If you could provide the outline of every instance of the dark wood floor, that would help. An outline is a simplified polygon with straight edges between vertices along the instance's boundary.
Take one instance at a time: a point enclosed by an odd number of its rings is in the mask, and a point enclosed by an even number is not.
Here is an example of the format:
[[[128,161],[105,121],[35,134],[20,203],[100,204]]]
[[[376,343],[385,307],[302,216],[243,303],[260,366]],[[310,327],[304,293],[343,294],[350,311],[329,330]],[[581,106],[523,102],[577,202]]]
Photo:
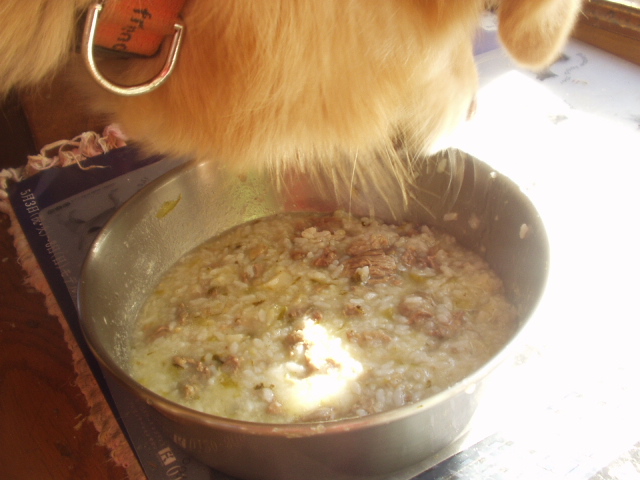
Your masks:
[[[118,480],[127,478],[125,468],[115,465],[107,448],[99,445],[98,433],[88,417],[89,410],[83,394],[77,386],[71,353],[67,346],[58,319],[47,313],[44,296],[25,284],[25,273],[18,261],[12,235],[9,233],[10,221],[6,214],[0,213],[0,467],[1,478],[12,480],[53,479],[93,479]],[[39,149],[17,96],[10,96],[2,105],[0,119],[0,169],[25,165],[27,154],[36,153]]]

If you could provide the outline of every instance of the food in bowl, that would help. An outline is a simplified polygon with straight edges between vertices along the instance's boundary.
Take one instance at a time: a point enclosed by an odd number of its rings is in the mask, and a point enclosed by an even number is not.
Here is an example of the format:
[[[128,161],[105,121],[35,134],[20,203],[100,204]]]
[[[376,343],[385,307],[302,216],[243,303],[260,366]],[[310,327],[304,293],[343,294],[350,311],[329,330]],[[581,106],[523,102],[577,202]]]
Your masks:
[[[504,296],[502,282],[481,257],[457,244],[453,237],[428,227],[410,223],[388,224],[371,217],[354,217],[340,210],[332,214],[283,213],[246,223],[214,238],[187,254],[164,275],[140,312],[132,342],[130,373],[138,382],[166,398],[199,411],[228,418],[265,423],[292,423],[337,420],[382,412],[422,400],[465,378],[493,357],[515,334],[518,320],[515,307]]]

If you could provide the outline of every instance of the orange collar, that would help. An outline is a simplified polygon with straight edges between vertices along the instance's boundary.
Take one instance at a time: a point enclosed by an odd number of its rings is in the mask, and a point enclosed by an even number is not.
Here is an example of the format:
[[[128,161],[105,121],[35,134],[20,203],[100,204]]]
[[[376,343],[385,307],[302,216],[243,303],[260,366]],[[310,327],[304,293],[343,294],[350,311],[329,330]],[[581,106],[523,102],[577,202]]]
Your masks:
[[[109,0],[104,2],[102,11],[95,35],[95,45],[114,51],[149,56],[156,54],[165,38],[174,34],[174,26],[186,1],[186,0]]]

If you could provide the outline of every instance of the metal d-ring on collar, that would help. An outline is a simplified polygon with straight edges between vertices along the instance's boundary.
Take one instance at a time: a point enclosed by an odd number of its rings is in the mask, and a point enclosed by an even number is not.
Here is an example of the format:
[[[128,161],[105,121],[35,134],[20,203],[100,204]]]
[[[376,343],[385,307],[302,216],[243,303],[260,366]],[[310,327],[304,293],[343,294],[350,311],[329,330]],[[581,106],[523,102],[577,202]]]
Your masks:
[[[99,15],[103,7],[101,2],[93,5],[89,11],[86,19],[82,41],[82,54],[86,65],[94,79],[104,88],[113,93],[125,96],[134,96],[144,94],[152,91],[164,83],[169,76],[174,70],[180,49],[184,28],[181,23],[174,23],[174,32],[166,61],[158,74],[153,78],[147,82],[141,84],[130,86],[117,85],[104,77],[97,67],[94,59],[93,50],[96,28]]]

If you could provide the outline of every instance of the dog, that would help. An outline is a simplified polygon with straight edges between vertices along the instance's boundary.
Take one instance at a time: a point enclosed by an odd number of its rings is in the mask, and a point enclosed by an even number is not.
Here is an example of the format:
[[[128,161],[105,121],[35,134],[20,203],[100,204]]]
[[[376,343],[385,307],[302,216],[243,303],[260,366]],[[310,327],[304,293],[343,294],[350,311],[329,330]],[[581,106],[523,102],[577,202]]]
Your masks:
[[[497,13],[501,43],[518,64],[533,69],[543,69],[557,58],[580,10],[580,0],[186,0],[180,14],[186,31],[175,69],[165,83],[152,92],[137,96],[122,96],[106,91],[90,78],[78,52],[77,32],[93,2],[89,0],[0,0],[0,14],[4,26],[0,33],[0,91],[36,85],[60,70],[74,79],[76,87],[85,93],[90,109],[107,114],[133,139],[150,152],[211,158],[238,170],[294,165],[303,169],[316,165],[337,167],[344,161],[346,177],[356,162],[363,171],[376,169],[374,176],[405,175],[395,160],[398,150],[413,155],[432,151],[437,140],[463,122],[472,111],[478,82],[472,47],[481,14],[489,8]],[[122,85],[136,84],[155,76],[164,66],[168,41],[161,52],[151,57],[105,58],[98,63],[105,76]],[[107,4],[124,3],[128,0],[107,0]]]

